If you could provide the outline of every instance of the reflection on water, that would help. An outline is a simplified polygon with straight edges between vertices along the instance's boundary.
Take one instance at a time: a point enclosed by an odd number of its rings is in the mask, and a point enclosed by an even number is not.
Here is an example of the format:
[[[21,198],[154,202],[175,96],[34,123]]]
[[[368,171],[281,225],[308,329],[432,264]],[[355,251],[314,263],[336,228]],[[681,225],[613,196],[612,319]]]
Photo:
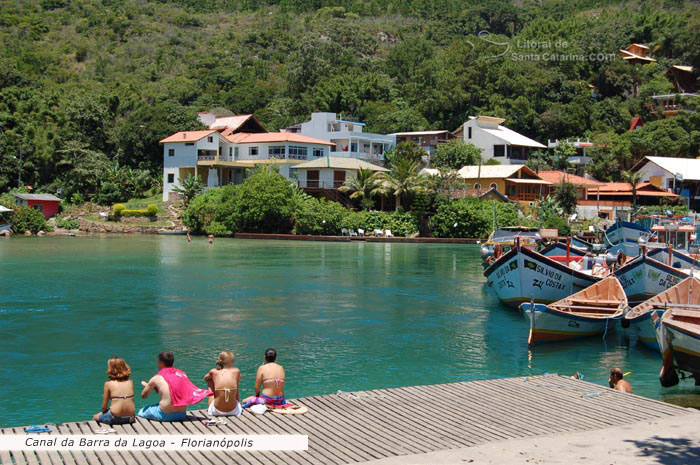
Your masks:
[[[252,394],[255,370],[266,347],[277,347],[288,374],[288,397],[387,387],[546,373],[584,373],[586,379],[606,385],[608,370],[613,365],[623,366],[636,393],[671,400],[693,397],[695,390],[689,384],[661,392],[657,378],[660,359],[651,351],[642,350],[613,331],[604,342],[601,338],[527,348],[528,323],[516,312],[501,306],[484,286],[478,246],[362,243],[316,243],[217,239],[213,245],[197,237],[190,245],[181,237],[108,237],[78,238],[16,238],[0,241],[0,316],[0,354],[4,363],[0,365],[0,422],[3,426],[87,418],[99,409],[106,358],[120,354],[132,365],[135,383],[155,373],[155,354],[165,349],[176,352],[176,365],[188,372],[198,384],[220,350],[232,349],[243,374],[243,397]]]

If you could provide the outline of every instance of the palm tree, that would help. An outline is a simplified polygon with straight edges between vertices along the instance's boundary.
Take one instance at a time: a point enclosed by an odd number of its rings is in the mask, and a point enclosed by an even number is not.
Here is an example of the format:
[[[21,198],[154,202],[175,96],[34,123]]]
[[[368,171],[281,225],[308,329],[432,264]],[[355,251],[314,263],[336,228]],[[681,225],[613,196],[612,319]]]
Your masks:
[[[342,192],[350,192],[350,198],[358,200],[363,209],[369,210],[373,204],[372,198],[383,191],[378,174],[369,169],[362,168],[358,170],[356,177],[348,179],[339,189]]]
[[[419,174],[420,168],[420,163],[406,159],[402,159],[393,163],[391,171],[387,173],[382,173],[378,176],[381,181],[383,191],[388,194],[396,196],[396,209],[401,208],[401,199],[413,195],[418,192],[426,191],[429,183],[427,176]]]
[[[204,185],[199,175],[195,176],[189,175],[183,179],[179,179],[180,186],[173,187],[173,192],[183,195],[184,206],[188,206],[190,201],[204,190]]]
[[[622,179],[630,185],[632,190],[632,214],[633,220],[636,215],[637,205],[637,186],[641,181],[643,176],[641,172],[622,171]]]

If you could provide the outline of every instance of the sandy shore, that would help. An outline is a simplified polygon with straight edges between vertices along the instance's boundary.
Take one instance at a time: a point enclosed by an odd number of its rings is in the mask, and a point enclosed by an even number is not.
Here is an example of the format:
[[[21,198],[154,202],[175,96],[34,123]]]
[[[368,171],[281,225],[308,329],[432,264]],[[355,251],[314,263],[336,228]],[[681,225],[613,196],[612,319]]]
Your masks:
[[[587,432],[546,436],[530,439],[509,440],[473,447],[415,455],[388,458],[364,463],[375,465],[396,465],[499,464],[563,464],[568,465],[582,463],[597,465],[644,465],[649,464],[680,465],[700,463],[700,412],[690,410],[687,415]]]

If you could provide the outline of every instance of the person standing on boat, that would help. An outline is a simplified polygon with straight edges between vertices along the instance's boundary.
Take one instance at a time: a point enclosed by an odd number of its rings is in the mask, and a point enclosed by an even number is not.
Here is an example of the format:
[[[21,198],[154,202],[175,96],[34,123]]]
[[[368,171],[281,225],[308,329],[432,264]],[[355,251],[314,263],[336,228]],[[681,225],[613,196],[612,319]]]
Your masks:
[[[248,408],[253,405],[260,404],[268,405],[276,407],[287,405],[284,396],[285,371],[283,367],[276,363],[277,351],[271,348],[266,350],[264,355],[265,363],[258,368],[256,376],[255,396],[246,398],[243,403],[243,408]]]
[[[234,361],[234,354],[229,351],[224,351],[220,353],[216,362],[217,367],[209,371],[204,377],[204,381],[208,384],[209,388],[214,394],[208,398],[209,403],[208,414],[212,416],[240,416],[242,412],[239,389],[241,374],[239,369],[233,367]]]
[[[113,357],[108,360],[107,373],[109,380],[104,383],[104,389],[102,407],[101,412],[94,415],[93,420],[103,424],[112,425],[119,425],[133,423],[135,411],[133,383],[130,377],[131,373],[131,369],[124,359],[117,357]]]
[[[623,372],[621,368],[615,367],[610,372],[609,386],[613,389],[622,392],[628,393],[632,393],[632,389],[630,383],[629,383],[623,379]]]

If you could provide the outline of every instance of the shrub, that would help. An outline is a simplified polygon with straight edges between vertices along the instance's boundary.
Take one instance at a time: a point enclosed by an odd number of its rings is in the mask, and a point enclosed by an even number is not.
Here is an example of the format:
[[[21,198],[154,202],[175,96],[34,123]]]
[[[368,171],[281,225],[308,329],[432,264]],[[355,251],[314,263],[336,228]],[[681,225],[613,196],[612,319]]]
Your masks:
[[[22,234],[28,230],[35,233],[42,230],[47,232],[47,223],[42,213],[35,209],[24,206],[14,206],[14,211],[10,219],[10,222],[15,233]]]
[[[210,190],[193,198],[185,210],[182,215],[183,224],[189,228],[192,232],[199,233],[212,233],[206,231],[215,221],[224,226],[226,231],[230,234],[237,232],[237,210],[235,197],[239,186],[229,185],[219,188]]]
[[[496,221],[499,226],[510,226],[520,222],[517,207],[511,203],[503,203],[491,201],[483,201],[473,198],[466,198],[444,203],[439,206],[436,213],[430,220],[433,236],[453,238],[463,237],[470,238],[486,238],[493,229],[494,207],[496,211]]]
[[[116,219],[122,216],[124,211],[126,210],[126,207],[122,204],[115,204],[113,208],[113,215]]]
[[[158,212],[158,209],[156,205],[150,204],[152,205],[148,205],[147,210],[146,208],[147,216],[152,217],[156,217]]]
[[[78,219],[64,218],[66,219],[57,220],[56,222],[56,226],[63,229],[67,229],[70,230],[75,229],[79,229],[80,225],[80,220]]]
[[[248,232],[288,233],[292,230],[294,209],[294,192],[296,188],[280,174],[267,171],[260,171],[247,178],[243,184],[239,185],[232,199],[235,203],[238,230]]]
[[[330,201],[323,199],[319,200],[312,197],[308,197],[300,202],[296,207],[294,233],[299,234],[324,235],[340,235],[344,220],[352,212],[339,203]]]
[[[217,221],[212,221],[209,225],[205,227],[204,232],[216,236],[231,236],[233,233],[223,224]]]

